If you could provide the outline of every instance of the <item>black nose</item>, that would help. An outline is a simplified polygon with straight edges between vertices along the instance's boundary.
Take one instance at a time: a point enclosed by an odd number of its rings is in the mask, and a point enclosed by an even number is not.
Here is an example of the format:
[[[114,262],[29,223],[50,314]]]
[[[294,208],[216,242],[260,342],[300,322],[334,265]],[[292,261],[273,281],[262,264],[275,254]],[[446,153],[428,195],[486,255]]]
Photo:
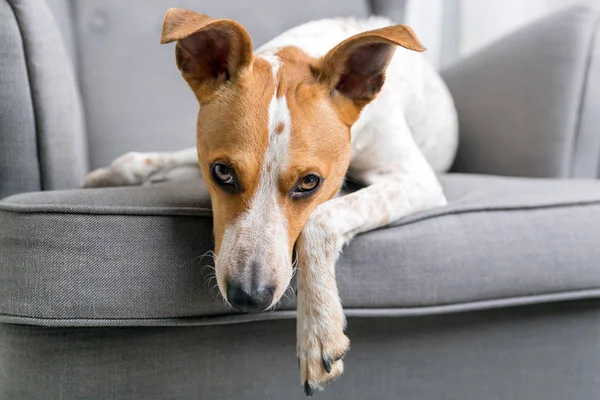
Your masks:
[[[254,289],[249,292],[245,291],[241,286],[233,283],[228,283],[227,288],[227,300],[235,309],[244,312],[255,312],[264,310],[272,303],[273,297],[273,288],[270,287]]]

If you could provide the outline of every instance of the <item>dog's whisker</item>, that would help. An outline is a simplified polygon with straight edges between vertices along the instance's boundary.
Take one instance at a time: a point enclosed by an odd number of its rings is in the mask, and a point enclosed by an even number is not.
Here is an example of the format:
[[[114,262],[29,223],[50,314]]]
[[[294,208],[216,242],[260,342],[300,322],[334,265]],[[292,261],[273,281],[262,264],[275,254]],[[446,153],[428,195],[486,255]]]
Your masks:
[[[213,260],[213,264],[215,259],[215,255],[212,250],[208,250],[208,251],[201,255],[197,256],[193,258],[188,262],[184,264],[184,267],[189,267],[189,266],[202,261],[205,257],[209,257]],[[202,273],[206,268],[213,269],[214,271],[214,266],[210,265],[203,265],[201,271]]]
[[[214,260],[216,256],[213,250],[208,250],[208,251],[204,253],[204,254],[200,256],[202,259],[206,257],[210,257],[213,261]]]
[[[264,312],[272,312],[276,311],[277,307],[279,307],[281,304],[281,299],[280,299],[273,304],[264,310]]]
[[[296,295],[294,288],[293,288],[290,284],[284,293],[287,293],[289,291],[291,294],[291,298],[289,297],[287,298],[290,298],[290,302],[294,300]]]
[[[292,279],[296,276],[298,268],[297,265],[293,267],[292,275],[290,279]]]
[[[215,279],[216,279],[216,274],[212,273],[210,274],[209,274],[205,277],[205,281],[209,281]]]
[[[185,267],[187,267],[195,263],[200,260],[202,256],[197,256],[192,259],[184,264]]]
[[[210,265],[205,265],[201,268],[201,272],[203,272],[207,269],[209,270],[207,274],[204,279],[206,281],[208,281],[212,279],[216,279],[216,271],[214,266]]]
[[[204,273],[207,268],[210,271],[209,274],[213,274],[217,271],[215,271],[215,267],[211,265],[208,264],[203,266],[202,267],[200,271],[202,273]]]
[[[209,291],[210,293],[215,295],[219,297],[220,298],[222,298],[218,289],[218,283],[217,283],[210,287]]]
[[[217,284],[215,275],[210,277],[207,277],[209,278],[205,280],[205,284],[207,288],[209,288],[215,284],[216,282]]]
[[[284,297],[287,301],[287,306],[290,306],[292,302],[291,298],[286,294],[287,290],[286,288],[286,292],[283,293],[282,297]]]

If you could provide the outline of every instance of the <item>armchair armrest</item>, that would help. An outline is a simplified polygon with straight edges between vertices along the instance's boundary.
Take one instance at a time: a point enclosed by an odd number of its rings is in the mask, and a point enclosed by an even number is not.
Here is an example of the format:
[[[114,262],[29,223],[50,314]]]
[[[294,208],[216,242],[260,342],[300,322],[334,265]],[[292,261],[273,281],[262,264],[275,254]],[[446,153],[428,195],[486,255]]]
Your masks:
[[[459,116],[460,142],[454,170],[461,172],[517,176],[594,178],[600,175],[600,47],[599,14],[585,7],[574,7],[549,16],[526,27],[448,68],[442,74],[453,96]]]
[[[86,151],[84,143],[84,132],[83,115],[73,66],[66,51],[59,29],[45,1],[17,0],[0,0],[0,198],[19,192],[50,189],[61,189],[79,186],[86,169]]]

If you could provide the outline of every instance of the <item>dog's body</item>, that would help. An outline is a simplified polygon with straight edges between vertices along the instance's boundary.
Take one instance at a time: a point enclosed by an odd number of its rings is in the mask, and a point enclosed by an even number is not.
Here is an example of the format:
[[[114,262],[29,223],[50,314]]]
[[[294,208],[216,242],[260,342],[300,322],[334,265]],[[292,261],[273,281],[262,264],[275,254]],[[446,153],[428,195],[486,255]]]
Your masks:
[[[110,167],[89,173],[85,183],[88,187],[145,184],[160,180],[203,175],[210,192],[215,216],[216,272],[221,293],[234,307],[246,311],[273,306],[282,295],[292,277],[291,254],[296,247],[298,263],[298,351],[302,382],[308,395],[343,372],[342,357],[350,344],[343,332],[345,320],[336,285],[334,268],[339,250],[355,235],[387,224],[415,212],[447,203],[435,173],[448,170],[457,147],[457,119],[450,95],[437,73],[417,53],[403,49],[394,52],[396,45],[419,51],[424,50],[410,29],[377,17],[367,20],[337,19],[312,22],[286,32],[252,53],[246,31],[234,21],[216,20],[184,10],[171,9],[165,19],[162,42],[177,41],[177,63],[201,105],[198,118],[198,151],[144,154],[132,153],[117,159]],[[337,197],[344,175],[367,186],[349,195]]]

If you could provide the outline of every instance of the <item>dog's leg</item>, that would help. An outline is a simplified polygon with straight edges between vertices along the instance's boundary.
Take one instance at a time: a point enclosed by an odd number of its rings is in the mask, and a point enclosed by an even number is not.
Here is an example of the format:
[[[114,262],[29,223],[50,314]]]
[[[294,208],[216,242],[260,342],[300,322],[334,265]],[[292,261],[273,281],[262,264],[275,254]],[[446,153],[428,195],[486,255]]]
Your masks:
[[[334,379],[343,372],[343,363],[341,359],[348,349],[349,341],[344,333],[345,319],[337,288],[335,277],[335,263],[342,246],[358,233],[374,229],[417,211],[446,204],[445,198],[437,181],[427,185],[403,174],[390,174],[371,178],[375,183],[368,187],[348,195],[331,200],[317,207],[311,216],[300,237],[297,245],[298,257],[298,295],[297,350],[300,363],[302,383],[307,394],[322,389],[323,385]]]
[[[130,152],[114,160],[110,166],[92,171],[86,176],[84,186],[88,188],[112,186],[144,185],[160,181],[201,177],[196,149],[192,148],[174,152],[156,153],[146,153]]]
[[[311,395],[313,391],[322,389],[323,385],[339,376],[343,370],[342,358],[349,346],[349,339],[344,335],[345,319],[335,280],[335,263],[342,246],[356,234],[380,227],[412,213],[446,204],[445,196],[436,176],[421,154],[414,148],[406,153],[402,165],[386,163],[379,166],[373,165],[354,176],[369,186],[348,195],[336,198],[320,205],[314,210],[297,243],[298,259],[298,280],[297,349],[301,371],[301,380],[307,395]],[[385,162],[387,157],[383,154],[380,159]]]

